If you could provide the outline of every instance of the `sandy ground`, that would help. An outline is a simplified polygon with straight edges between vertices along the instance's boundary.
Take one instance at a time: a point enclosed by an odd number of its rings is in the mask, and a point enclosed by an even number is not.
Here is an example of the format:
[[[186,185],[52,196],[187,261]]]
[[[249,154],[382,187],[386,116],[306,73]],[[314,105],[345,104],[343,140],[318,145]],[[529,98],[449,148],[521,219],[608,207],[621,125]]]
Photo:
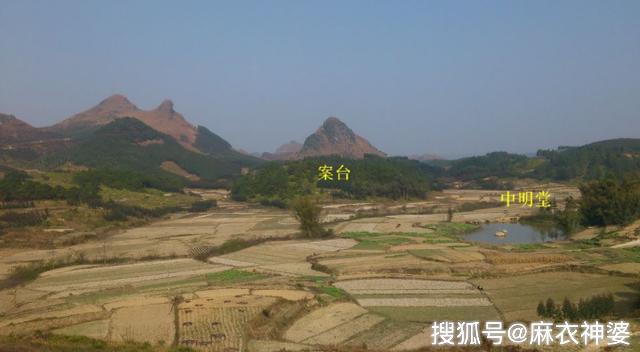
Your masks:
[[[133,306],[117,309],[111,318],[110,327],[108,338],[115,341],[125,341],[130,340],[157,343],[161,342],[169,343],[173,340],[175,333],[174,314],[172,304],[163,304],[143,305]]]

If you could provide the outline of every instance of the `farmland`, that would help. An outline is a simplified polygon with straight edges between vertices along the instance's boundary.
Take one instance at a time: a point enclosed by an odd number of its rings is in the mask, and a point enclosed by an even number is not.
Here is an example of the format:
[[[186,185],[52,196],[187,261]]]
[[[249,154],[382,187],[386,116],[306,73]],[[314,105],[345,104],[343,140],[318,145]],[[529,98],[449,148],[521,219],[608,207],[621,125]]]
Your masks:
[[[426,203],[404,203],[405,213],[398,214],[401,205],[381,204],[377,215],[357,216],[371,210],[371,203],[329,204],[325,210],[327,225],[337,234],[332,238],[311,240],[295,238],[297,223],[287,211],[221,200],[218,208],[195,214],[177,214],[143,226],[119,231],[103,239],[48,249],[3,249],[0,265],[8,275],[13,267],[55,259],[69,262],[38,274],[34,279],[0,291],[0,327],[3,333],[33,334],[39,329],[62,335],[78,335],[125,344],[134,341],[187,347],[198,351],[266,351],[315,349],[319,346],[392,350],[406,350],[428,346],[432,320],[478,320],[531,321],[539,319],[535,306],[549,297],[560,303],[566,296],[574,302],[598,294],[614,294],[616,316],[624,316],[634,309],[639,289],[638,262],[635,247],[614,247],[634,240],[633,229],[612,229],[606,233],[581,234],[579,239],[540,244],[494,246],[464,241],[464,235],[484,221],[500,221],[527,213],[527,209],[482,208],[454,214],[454,222],[444,222],[443,213],[411,213],[416,209],[440,207],[452,201],[461,204],[495,199],[494,192],[447,192]],[[628,234],[622,240],[615,237],[617,233]]]

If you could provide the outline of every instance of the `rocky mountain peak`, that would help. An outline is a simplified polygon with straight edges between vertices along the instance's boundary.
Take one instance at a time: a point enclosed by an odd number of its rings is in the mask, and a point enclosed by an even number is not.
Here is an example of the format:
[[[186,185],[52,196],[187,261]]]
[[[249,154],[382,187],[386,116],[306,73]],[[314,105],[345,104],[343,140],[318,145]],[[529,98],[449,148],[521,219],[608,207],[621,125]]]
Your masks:
[[[138,110],[137,106],[136,106],[128,100],[128,98],[123,95],[119,94],[114,94],[103,100],[93,109],[99,109],[103,111],[109,111],[118,112],[134,110]]]
[[[156,110],[165,112],[174,113],[174,104],[171,100],[167,99],[166,99],[162,101],[162,102],[156,109]]]
[[[373,146],[365,139],[359,136],[337,117],[328,117],[316,132],[306,138],[301,150],[297,155],[298,158],[310,157],[324,155],[339,155],[344,157],[357,158],[362,158],[366,154],[373,154],[381,156],[386,155]]]

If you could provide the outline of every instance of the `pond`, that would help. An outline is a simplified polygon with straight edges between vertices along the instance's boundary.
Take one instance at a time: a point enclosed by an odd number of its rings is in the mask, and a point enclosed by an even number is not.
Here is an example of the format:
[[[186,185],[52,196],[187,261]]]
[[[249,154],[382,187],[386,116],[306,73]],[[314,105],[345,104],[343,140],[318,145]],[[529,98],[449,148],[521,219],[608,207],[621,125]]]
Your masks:
[[[567,237],[565,233],[559,229],[548,226],[534,226],[517,223],[493,223],[482,225],[481,228],[462,237],[467,241],[491,244],[495,245],[506,244],[516,244],[541,243],[566,239]],[[502,231],[501,237],[495,234]]]

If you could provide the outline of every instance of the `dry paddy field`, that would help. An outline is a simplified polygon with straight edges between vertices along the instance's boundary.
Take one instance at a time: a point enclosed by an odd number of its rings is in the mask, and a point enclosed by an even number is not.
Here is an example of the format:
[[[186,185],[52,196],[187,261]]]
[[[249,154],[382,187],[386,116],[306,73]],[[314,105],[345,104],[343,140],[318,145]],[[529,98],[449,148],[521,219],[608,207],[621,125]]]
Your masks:
[[[629,312],[633,303],[633,297],[638,294],[637,287],[638,279],[633,277],[619,277],[615,276],[574,272],[549,272],[540,274],[517,275],[492,279],[481,279],[473,280],[474,284],[481,286],[486,294],[503,314],[505,319],[510,321],[519,320],[533,320],[538,319],[536,308],[539,301],[551,298],[560,303],[566,297],[575,302],[582,298],[588,298],[594,295],[612,293],[616,302],[616,310],[621,313]]]
[[[428,346],[429,323],[434,320],[450,319],[454,320],[477,319],[496,319],[500,316],[489,300],[470,283],[461,281],[380,278],[339,281],[333,284],[348,293],[358,303],[346,302],[334,303],[314,310],[294,322],[282,336],[289,343],[294,343],[298,350],[315,345],[329,346],[343,345],[361,348],[366,345],[369,349],[398,350],[406,350]],[[254,351],[269,351],[267,344],[255,342]],[[274,348],[281,345],[270,345]]]
[[[193,248],[219,245],[232,238],[284,237],[294,234],[298,231],[296,222],[289,212],[275,209],[250,208],[245,205],[238,207],[237,203],[232,209],[221,208],[208,213],[198,214],[178,214],[171,218],[140,227],[126,230],[112,235],[100,241],[92,241],[62,248],[48,250],[0,249],[0,278],[8,273],[12,267],[36,261],[62,259],[81,254],[86,258],[92,260],[107,260],[111,258],[128,259],[138,259],[150,256],[159,257],[188,256]]]
[[[423,322],[446,319],[464,319],[472,316],[476,319],[497,318],[498,314],[489,300],[474,286],[468,282],[460,281],[428,280],[389,278],[377,278],[342,281],[334,283],[335,286],[344,290],[357,300],[359,304],[371,311],[387,317],[392,320],[404,321]]]
[[[342,343],[361,332],[365,331],[384,320],[380,315],[369,314],[367,310],[356,304],[352,303],[336,303],[315,310],[294,322],[283,336],[286,340],[298,343],[317,345],[333,345]]]
[[[319,254],[331,252],[337,252],[351,247],[355,245],[356,241],[349,239],[333,239],[335,240],[312,241],[278,241],[270,242],[258,245],[222,256],[209,258],[209,263],[245,268],[250,268],[255,271],[288,276],[326,276],[327,274],[320,272],[311,269],[311,264],[307,261],[307,257]]]
[[[178,305],[178,344],[204,351],[246,351],[246,334],[247,322],[261,314],[263,310],[280,299],[292,301],[301,301],[313,298],[311,293],[301,290],[273,289],[257,290],[230,288],[198,291]]]
[[[130,286],[138,286],[152,281],[164,282],[193,277],[226,270],[231,268],[227,266],[206,264],[192,259],[173,259],[169,260],[152,261],[130,264],[106,266],[91,265],[73,266],[44,273],[36,281],[26,286],[31,289],[50,293],[55,297],[62,297],[113,288],[118,288]]]
[[[171,341],[173,335],[165,333],[167,326],[173,327],[173,316],[169,296],[183,290],[193,290],[207,285],[206,275],[226,270],[225,266],[207,264],[188,259],[175,259],[131,264],[104,266],[88,265],[72,266],[46,272],[41,277],[21,288],[0,291],[0,326],[3,333],[58,329],[110,318],[107,331],[98,331],[101,324],[94,323],[70,328],[79,331],[87,330],[89,336],[103,335],[112,340],[125,340],[129,338],[144,341]],[[147,338],[141,338],[142,334],[146,334]]]

